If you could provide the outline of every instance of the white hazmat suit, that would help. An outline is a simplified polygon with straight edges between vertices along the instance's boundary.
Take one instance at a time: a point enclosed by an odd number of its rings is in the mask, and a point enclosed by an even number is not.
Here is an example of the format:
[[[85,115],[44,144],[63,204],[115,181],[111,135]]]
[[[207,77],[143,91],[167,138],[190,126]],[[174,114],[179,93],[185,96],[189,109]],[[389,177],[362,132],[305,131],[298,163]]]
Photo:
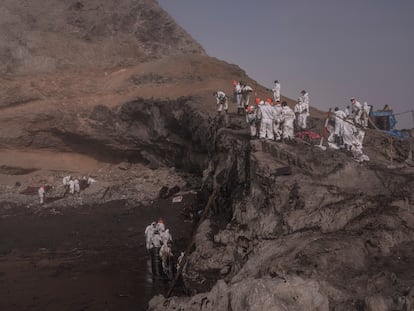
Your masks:
[[[288,106],[287,105],[282,107],[282,112],[283,128],[282,133],[283,131],[283,139],[294,139],[294,126],[295,114],[292,109]]]
[[[297,119],[298,128],[302,130],[306,129],[307,125],[307,118],[309,115],[309,94],[306,92],[302,91],[301,95],[298,101],[298,104],[294,107],[295,111],[294,112],[298,114],[298,121]]]
[[[149,250],[152,248],[152,240],[154,233],[154,232],[156,229],[156,224],[154,221],[153,223],[147,226],[145,230],[146,244],[146,249]]]
[[[45,189],[44,186],[41,186],[38,190],[39,197],[40,201],[40,204],[43,204],[44,202]]]
[[[273,88],[272,89],[273,93],[274,101],[280,101],[281,87],[280,83],[276,80]]]
[[[249,104],[250,99],[250,95],[253,91],[253,89],[249,86],[245,85],[243,86],[242,87],[242,100],[241,104],[243,108],[247,108],[247,107]]]
[[[225,112],[227,112],[228,108],[228,99],[225,93],[221,91],[218,91],[215,93],[217,108],[218,106],[217,110],[219,113],[224,109]]]
[[[270,104],[266,102],[265,104],[259,106],[261,117],[260,136],[261,140],[266,138],[272,140],[274,139],[273,126],[274,121],[276,116],[275,117],[275,112],[274,108]]]
[[[354,99],[352,101],[352,105],[353,113],[355,124],[360,125],[361,125],[361,118],[363,111],[362,106],[360,102]]]
[[[75,189],[75,185],[74,180],[71,179],[69,182],[69,192],[70,194],[74,194]]]

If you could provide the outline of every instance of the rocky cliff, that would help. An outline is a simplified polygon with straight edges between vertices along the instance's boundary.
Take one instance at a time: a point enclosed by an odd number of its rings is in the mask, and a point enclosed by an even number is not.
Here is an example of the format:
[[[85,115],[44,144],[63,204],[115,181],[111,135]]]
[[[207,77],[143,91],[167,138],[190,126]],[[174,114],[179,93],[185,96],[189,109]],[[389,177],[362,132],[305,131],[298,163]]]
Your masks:
[[[325,151],[304,143],[289,145],[265,141],[251,140],[240,130],[218,127],[216,131],[209,167],[205,173],[204,186],[219,189],[219,195],[208,219],[201,224],[195,238],[195,249],[188,258],[183,274],[184,282],[194,295],[190,298],[173,298],[156,297],[150,303],[150,310],[384,310],[412,310],[414,305],[413,270],[414,221],[413,208],[414,171],[412,165],[390,166],[385,158],[365,164],[356,163],[349,154],[334,150]],[[378,156],[381,152],[380,143],[370,153]],[[368,134],[372,139],[378,134],[369,129]]]

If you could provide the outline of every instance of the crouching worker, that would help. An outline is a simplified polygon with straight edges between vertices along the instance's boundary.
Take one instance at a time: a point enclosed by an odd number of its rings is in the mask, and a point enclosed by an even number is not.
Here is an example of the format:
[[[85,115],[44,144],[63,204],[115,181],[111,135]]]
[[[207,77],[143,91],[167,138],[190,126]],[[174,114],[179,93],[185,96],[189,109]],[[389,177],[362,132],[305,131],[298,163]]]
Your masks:
[[[216,98],[216,103],[218,107],[217,110],[217,112],[219,115],[224,108],[225,113],[227,113],[228,109],[228,99],[227,95],[223,92],[221,91],[218,91],[213,93],[213,94]]]

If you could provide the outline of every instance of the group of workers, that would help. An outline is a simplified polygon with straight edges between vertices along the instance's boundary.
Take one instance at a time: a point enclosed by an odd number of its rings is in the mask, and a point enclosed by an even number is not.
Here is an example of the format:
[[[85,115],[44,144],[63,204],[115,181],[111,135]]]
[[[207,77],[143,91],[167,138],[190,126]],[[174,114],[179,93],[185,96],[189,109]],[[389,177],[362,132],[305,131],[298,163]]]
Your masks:
[[[341,110],[337,106],[334,110],[333,127],[328,138],[328,144],[330,148],[337,149],[343,148],[346,150],[351,151],[355,159],[360,162],[368,161],[369,157],[363,153],[362,148],[365,133],[364,129],[368,127],[369,114],[372,109],[365,101],[363,105],[354,98],[350,99],[352,106],[347,106],[345,110]]]
[[[73,195],[76,193],[80,193],[80,183],[79,178],[77,178],[73,177],[69,175],[63,177],[62,182],[64,186],[66,191]],[[46,185],[41,185],[38,190],[39,200],[40,200],[40,204],[44,204],[45,200],[46,189]],[[83,175],[82,180],[86,181],[86,182],[88,186],[95,182],[96,182],[96,180],[89,176],[89,177],[84,176]]]
[[[344,116],[347,118],[352,118],[356,125],[357,125],[363,128],[367,128],[368,126],[369,115],[371,111],[372,107],[368,105],[367,101],[362,104],[357,100],[354,98],[350,98],[351,106],[347,106],[344,112]]]
[[[305,130],[307,126],[307,118],[309,115],[309,94],[305,90],[301,91],[298,101],[293,110],[288,106],[286,102],[281,102],[281,86],[279,81],[275,80],[272,90],[273,94],[273,99],[269,98],[263,99],[256,97],[254,103],[250,103],[250,96],[253,91],[251,87],[242,82],[237,81],[233,81],[233,94],[237,109],[237,114],[245,113],[246,117],[246,121],[250,126],[250,133],[252,138],[258,137],[262,139],[281,141],[293,141],[295,137],[294,138],[295,119],[298,130]],[[223,110],[227,113],[229,100],[227,95],[222,91],[218,91],[213,94],[216,98],[217,110],[219,115]]]
[[[281,86],[279,80],[275,80],[273,88],[271,90],[273,94],[273,99],[269,98],[263,99],[256,97],[254,103],[250,103],[250,96],[253,91],[251,87],[242,82],[233,81],[233,89],[234,101],[237,107],[237,114],[245,113],[246,117],[246,121],[250,127],[250,134],[252,138],[258,137],[261,139],[290,142],[295,140],[295,128],[299,131],[305,131],[307,128],[307,120],[309,116],[310,109],[309,102],[309,94],[306,90],[302,90],[296,104],[292,110],[285,101],[281,102]],[[367,156],[363,155],[362,150],[362,143],[365,133],[363,129],[367,128],[369,117],[372,107],[365,102],[362,104],[354,98],[351,98],[351,105],[347,106],[344,111],[336,107],[334,113],[334,123],[328,139],[328,145],[333,148],[344,148],[353,152],[356,159],[367,160]],[[219,115],[223,110],[227,114],[229,97],[222,91],[218,91],[213,93],[216,98],[217,110]]]
[[[146,248],[149,254],[153,250],[155,250],[161,258],[162,266],[164,273],[168,275],[168,266],[173,256],[172,249],[172,237],[168,229],[166,229],[163,219],[159,218],[158,222],[153,222],[145,228]]]

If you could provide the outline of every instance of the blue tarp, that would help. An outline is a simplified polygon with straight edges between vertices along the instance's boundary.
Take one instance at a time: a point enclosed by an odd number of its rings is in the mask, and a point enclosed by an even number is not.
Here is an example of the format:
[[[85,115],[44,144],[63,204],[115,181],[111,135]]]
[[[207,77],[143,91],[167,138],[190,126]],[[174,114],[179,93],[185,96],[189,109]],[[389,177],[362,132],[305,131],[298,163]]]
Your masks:
[[[373,111],[371,112],[371,116],[376,117],[388,117],[389,123],[390,128],[393,129],[397,123],[397,122],[394,115],[392,110],[388,111]]]
[[[390,135],[398,138],[402,138],[403,139],[408,138],[410,137],[408,132],[404,131],[396,130],[393,130],[389,131],[383,131],[386,133]]]

